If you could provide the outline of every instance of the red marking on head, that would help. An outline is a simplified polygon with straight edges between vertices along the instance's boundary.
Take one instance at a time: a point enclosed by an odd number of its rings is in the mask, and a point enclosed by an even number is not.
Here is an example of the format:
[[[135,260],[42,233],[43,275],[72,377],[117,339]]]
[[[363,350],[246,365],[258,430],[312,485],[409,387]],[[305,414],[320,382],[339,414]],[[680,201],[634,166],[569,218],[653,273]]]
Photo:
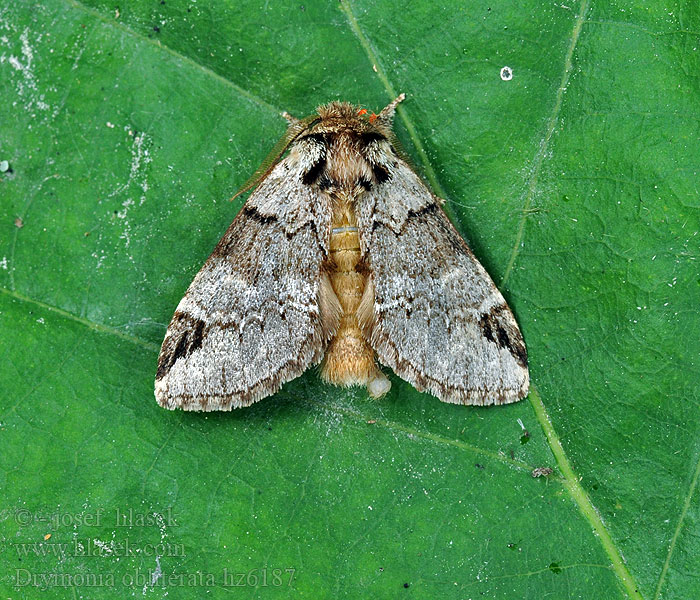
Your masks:
[[[373,113],[372,113],[369,118],[369,122],[372,123],[373,123],[377,120],[378,116],[377,114]]]
[[[364,108],[363,108],[359,110],[357,114],[360,116],[364,115],[368,113],[368,110]]]

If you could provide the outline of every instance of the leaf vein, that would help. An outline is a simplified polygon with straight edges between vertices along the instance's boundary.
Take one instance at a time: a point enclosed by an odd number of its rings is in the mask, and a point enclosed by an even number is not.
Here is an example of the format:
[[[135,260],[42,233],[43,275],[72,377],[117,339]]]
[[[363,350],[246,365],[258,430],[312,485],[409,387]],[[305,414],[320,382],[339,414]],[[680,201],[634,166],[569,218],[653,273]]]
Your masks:
[[[392,100],[398,96],[396,90],[389,80],[381,61],[368,38],[361,29],[352,9],[350,0],[342,0],[340,4],[341,9],[345,14],[350,28],[367,55],[370,61],[376,68],[377,75]],[[400,104],[397,108],[397,113],[403,122],[420,160],[422,169],[434,192],[442,198],[446,198],[446,192],[441,185],[433,168],[424,147],[413,123],[403,108]]]
[[[159,352],[159,346],[123,332],[116,328],[94,322],[65,310],[26,296],[14,290],[0,287],[0,292],[17,300],[38,306],[46,310],[83,325],[94,331],[101,333],[111,334],[130,342],[152,352]]]
[[[686,516],[690,506],[691,500],[695,492],[700,476],[700,455],[697,461],[693,479],[690,486],[683,505],[674,534],[669,545],[668,552],[661,572],[654,596],[654,600],[658,600],[661,596],[661,594],[667,573],[669,569],[672,556]]]
[[[138,32],[124,24],[106,16],[98,10],[89,7],[77,0],[63,0],[68,4],[94,17],[109,26],[117,28],[131,36],[161,49],[177,59],[199,69],[215,79],[234,89],[240,95],[260,106],[277,114],[284,112],[249,90],[246,89],[208,67],[185,55],[171,47]]]
[[[549,146],[563,103],[563,96],[568,84],[572,67],[572,59],[585,18],[588,8],[589,0],[583,0],[574,24],[571,40],[564,61],[564,68],[560,83],[557,89],[554,106],[547,122],[546,130],[535,155],[526,189],[524,193],[525,198],[514,245],[499,286],[502,290],[512,272],[514,264],[522,247],[525,226],[538,181],[541,168]]]
[[[610,559],[614,571],[630,598],[637,600],[643,600],[636,583],[627,567],[624,559],[619,551],[598,511],[595,507],[575,474],[540,396],[534,385],[531,385],[529,399],[555,457],[559,468],[563,475],[565,487],[583,515],[590,524],[597,535],[604,550]]]

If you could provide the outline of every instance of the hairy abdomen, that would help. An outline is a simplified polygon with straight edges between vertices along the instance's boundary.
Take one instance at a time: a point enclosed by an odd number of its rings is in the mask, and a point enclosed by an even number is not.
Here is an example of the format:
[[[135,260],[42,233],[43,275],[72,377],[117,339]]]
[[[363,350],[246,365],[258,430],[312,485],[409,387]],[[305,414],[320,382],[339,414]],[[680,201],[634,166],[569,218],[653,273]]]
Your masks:
[[[374,353],[360,327],[357,315],[368,281],[368,275],[362,267],[359,237],[354,212],[349,203],[340,203],[334,211],[330,244],[330,253],[329,276],[331,285],[341,307],[341,313],[337,330],[327,348],[321,374],[324,380],[337,385],[367,385],[371,395],[380,396],[388,391],[389,382],[376,366]]]

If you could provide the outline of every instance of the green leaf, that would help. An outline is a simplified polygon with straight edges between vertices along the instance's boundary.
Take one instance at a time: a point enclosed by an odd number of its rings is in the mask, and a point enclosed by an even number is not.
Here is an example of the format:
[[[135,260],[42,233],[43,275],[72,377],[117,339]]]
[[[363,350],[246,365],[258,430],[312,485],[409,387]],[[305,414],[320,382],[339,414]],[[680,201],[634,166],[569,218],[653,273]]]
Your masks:
[[[330,598],[697,598],[700,594],[700,453],[698,212],[700,13],[692,3],[456,3],[361,1],[288,3],[48,0],[5,4],[0,10],[0,329],[2,340],[0,423],[0,591],[11,598],[122,598],[126,596]],[[226,415],[164,412],[153,400],[154,363],[168,321],[182,293],[242,204],[227,202],[284,132],[283,109],[302,117],[331,98],[348,100],[378,111],[401,91],[409,96],[398,111],[397,130],[406,149],[513,307],[528,343],[533,387],[528,400],[506,407],[483,409],[446,405],[397,379],[385,400],[369,400],[363,391],[328,388],[311,371],[259,404]],[[531,477],[537,466],[555,469],[549,477]],[[512,80],[499,76],[504,65],[512,68]]]

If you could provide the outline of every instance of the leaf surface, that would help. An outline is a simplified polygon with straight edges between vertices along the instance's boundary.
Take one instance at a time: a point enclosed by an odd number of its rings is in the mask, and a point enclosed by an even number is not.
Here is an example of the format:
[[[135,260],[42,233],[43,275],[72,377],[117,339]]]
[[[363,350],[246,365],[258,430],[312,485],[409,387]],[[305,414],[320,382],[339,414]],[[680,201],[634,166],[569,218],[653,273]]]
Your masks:
[[[453,3],[364,1],[325,3],[133,2],[51,0],[0,7],[0,159],[9,167],[0,174],[0,330],[3,351],[0,411],[0,588],[8,598],[50,598],[196,597],[365,598],[694,598],[699,596],[700,470],[698,207],[700,13],[688,2],[644,6],[634,3]],[[533,389],[528,401],[491,410],[445,405],[394,377],[391,394],[376,402],[361,391],[325,387],[311,371],[250,409],[210,415],[165,412],[153,400],[153,380],[158,349],[177,301],[242,204],[227,202],[284,132],[283,110],[302,117],[331,99],[349,100],[377,111],[401,92],[409,95],[396,116],[398,135],[427,183],[447,201],[446,209],[512,305],[528,343]],[[530,476],[536,466],[555,469],[548,479]]]

